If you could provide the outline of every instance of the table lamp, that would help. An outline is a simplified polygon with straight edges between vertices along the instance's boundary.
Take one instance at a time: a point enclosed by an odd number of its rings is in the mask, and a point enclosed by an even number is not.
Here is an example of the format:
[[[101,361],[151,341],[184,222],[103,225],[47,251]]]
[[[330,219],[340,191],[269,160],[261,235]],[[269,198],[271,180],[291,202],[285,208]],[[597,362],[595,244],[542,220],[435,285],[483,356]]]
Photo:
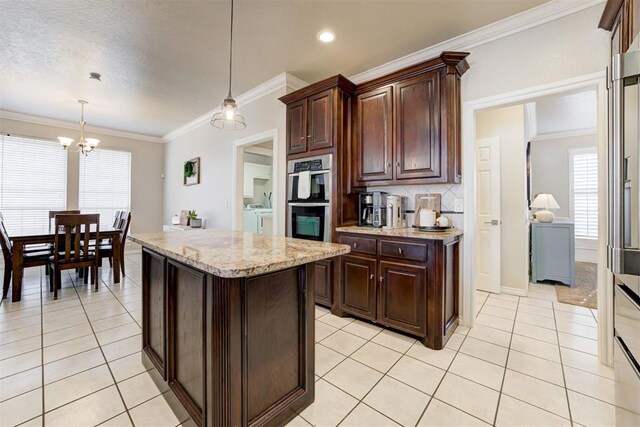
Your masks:
[[[529,207],[540,209],[535,213],[535,217],[539,222],[544,223],[552,223],[554,219],[554,214],[548,209],[560,209],[560,207],[553,196],[550,194],[546,194],[542,193],[537,195],[532,203]]]

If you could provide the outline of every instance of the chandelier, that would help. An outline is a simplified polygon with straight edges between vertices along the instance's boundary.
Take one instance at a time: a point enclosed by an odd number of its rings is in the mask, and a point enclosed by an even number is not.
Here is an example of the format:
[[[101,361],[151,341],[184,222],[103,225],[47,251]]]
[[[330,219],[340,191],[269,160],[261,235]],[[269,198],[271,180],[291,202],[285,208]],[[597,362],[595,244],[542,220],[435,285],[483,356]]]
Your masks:
[[[76,150],[86,156],[99,144],[100,140],[95,138],[85,138],[84,133],[84,128],[86,123],[84,120],[84,107],[88,102],[84,100],[77,100],[81,105],[80,135],[80,139],[77,144],[78,150]],[[59,142],[65,150],[74,142],[74,138],[64,137],[58,137]]]
[[[244,117],[238,111],[236,102],[233,98],[231,93],[232,71],[232,52],[233,30],[233,0],[231,0],[230,39],[229,70],[229,81],[228,94],[221,106],[221,111],[214,114],[211,120],[211,124],[215,127],[222,129],[239,130],[245,129],[246,125]]]

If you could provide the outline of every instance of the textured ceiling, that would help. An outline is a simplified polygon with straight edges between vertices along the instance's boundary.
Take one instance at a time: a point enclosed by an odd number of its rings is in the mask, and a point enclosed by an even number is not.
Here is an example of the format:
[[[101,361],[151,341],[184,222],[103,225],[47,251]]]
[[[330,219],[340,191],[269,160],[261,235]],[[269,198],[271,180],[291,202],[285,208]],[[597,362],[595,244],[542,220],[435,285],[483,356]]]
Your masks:
[[[79,116],[77,98],[87,99],[86,120],[92,125],[156,136],[161,136],[217,106],[227,93],[229,1],[203,0],[0,0],[0,109],[63,120],[77,120]],[[285,71],[310,82],[338,73],[352,75],[544,3],[538,0],[236,0],[235,16],[233,92],[236,96]],[[325,46],[316,40],[317,31],[331,28],[338,36],[334,43]],[[103,74],[102,82],[89,81],[88,75],[92,70]]]

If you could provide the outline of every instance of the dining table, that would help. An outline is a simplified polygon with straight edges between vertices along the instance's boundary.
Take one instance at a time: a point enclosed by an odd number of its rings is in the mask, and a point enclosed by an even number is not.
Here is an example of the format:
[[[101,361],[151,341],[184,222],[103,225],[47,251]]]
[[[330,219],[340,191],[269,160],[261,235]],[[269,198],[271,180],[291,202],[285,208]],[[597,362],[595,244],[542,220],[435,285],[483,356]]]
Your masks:
[[[46,234],[16,235],[10,237],[12,244],[12,278],[13,282],[12,291],[12,302],[16,302],[21,300],[21,295],[24,267],[23,263],[25,247],[29,245],[54,244],[56,232]],[[111,240],[113,247],[113,273],[114,283],[120,283],[120,259],[122,255],[120,237],[122,230],[114,228],[99,229],[99,240],[107,239]],[[97,232],[93,231],[90,234],[90,239],[95,240]]]

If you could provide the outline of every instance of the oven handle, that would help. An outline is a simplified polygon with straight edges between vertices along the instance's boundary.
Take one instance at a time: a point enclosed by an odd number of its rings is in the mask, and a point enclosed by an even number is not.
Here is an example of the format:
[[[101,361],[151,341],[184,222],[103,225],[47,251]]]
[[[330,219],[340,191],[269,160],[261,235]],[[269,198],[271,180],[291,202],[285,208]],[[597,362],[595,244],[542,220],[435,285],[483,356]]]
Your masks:
[[[289,202],[288,205],[294,207],[299,206],[318,207],[322,207],[322,206],[326,207],[330,205],[330,203],[314,203],[294,202]]]
[[[620,293],[622,293],[635,308],[640,311],[640,304],[636,299],[638,298],[633,291],[632,291],[625,285],[616,284],[617,288],[619,289]]]
[[[331,172],[331,170],[327,170],[329,169],[325,170],[310,171],[310,175],[327,174]],[[288,176],[291,177],[298,176],[301,174],[298,172],[296,173],[289,173]]]
[[[621,351],[636,374],[640,379],[640,367],[634,357],[630,353],[626,345],[621,337],[615,335],[615,341],[619,346]]]

